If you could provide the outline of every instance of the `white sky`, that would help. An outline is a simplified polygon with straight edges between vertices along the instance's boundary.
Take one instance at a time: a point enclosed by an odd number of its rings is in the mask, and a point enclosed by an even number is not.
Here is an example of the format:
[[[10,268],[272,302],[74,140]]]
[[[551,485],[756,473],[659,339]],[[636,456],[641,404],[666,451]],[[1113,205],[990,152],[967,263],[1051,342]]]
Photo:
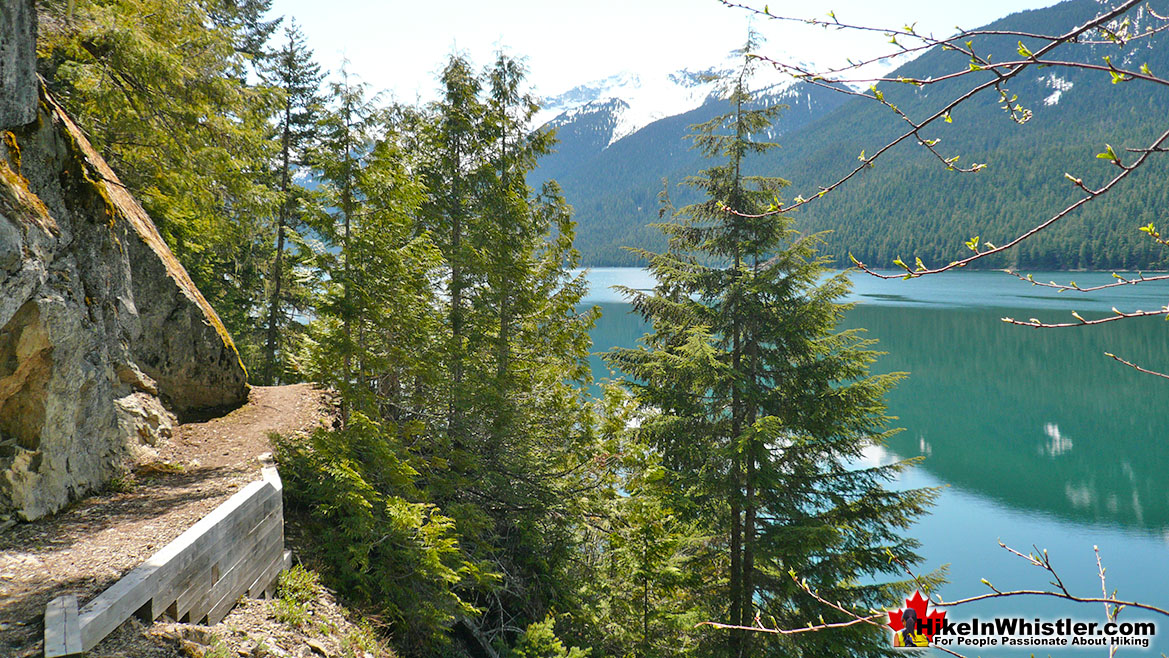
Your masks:
[[[399,101],[431,100],[437,91],[436,76],[451,51],[463,51],[480,68],[491,62],[498,47],[527,60],[530,81],[538,94],[550,95],[623,71],[654,73],[715,64],[745,39],[748,12],[723,6],[715,0],[273,0],[273,14],[295,17],[324,68],[336,72],[343,58],[350,60],[350,71],[369,84],[374,91],[387,90]],[[894,27],[916,22],[918,31],[949,36],[957,26],[970,29],[1019,10],[1054,5],[1056,0],[801,0],[769,0],[772,14],[824,17],[832,9],[840,21]],[[867,41],[856,34],[822,30],[808,26],[756,20],[754,24],[767,41],[762,53],[822,63],[835,58],[867,56],[888,40],[876,34]],[[764,2],[748,3],[761,9]]]

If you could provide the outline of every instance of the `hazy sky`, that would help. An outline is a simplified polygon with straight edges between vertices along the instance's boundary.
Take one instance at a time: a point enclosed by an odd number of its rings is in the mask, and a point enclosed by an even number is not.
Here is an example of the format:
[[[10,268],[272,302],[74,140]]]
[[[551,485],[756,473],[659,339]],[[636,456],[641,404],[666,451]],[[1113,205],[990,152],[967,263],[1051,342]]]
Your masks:
[[[556,94],[579,84],[624,71],[648,73],[714,64],[745,39],[748,12],[723,6],[716,0],[388,0],[273,0],[273,14],[295,17],[324,67],[334,72],[347,57],[352,71],[376,90],[389,90],[399,101],[430,100],[438,87],[435,78],[447,56],[456,49],[465,53],[480,67],[490,62],[499,46],[527,59],[529,78],[538,94]],[[810,0],[769,0],[772,14],[824,17],[831,9],[841,21],[896,27],[916,21],[918,32],[950,35],[956,26],[972,28],[1013,12],[1056,4],[1054,0]],[[809,27],[757,20],[753,23],[767,40],[763,54],[784,55],[815,62],[865,55],[888,40],[877,35],[869,38]],[[763,8],[764,2],[751,2],[752,6]]]

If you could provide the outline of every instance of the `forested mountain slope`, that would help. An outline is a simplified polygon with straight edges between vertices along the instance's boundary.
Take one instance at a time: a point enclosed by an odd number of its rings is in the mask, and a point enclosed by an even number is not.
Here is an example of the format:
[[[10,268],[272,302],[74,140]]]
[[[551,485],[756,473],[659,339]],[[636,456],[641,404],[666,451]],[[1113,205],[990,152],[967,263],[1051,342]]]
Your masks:
[[[1169,90],[1137,81],[1113,84],[1107,72],[1050,68],[1026,71],[1008,84],[1009,92],[1034,115],[1022,126],[1012,121],[991,88],[927,132],[945,156],[961,155],[960,164],[987,163],[987,169],[971,175],[948,170],[925,150],[907,141],[839,190],[801,209],[795,216],[805,230],[831,230],[828,251],[844,264],[848,253],[873,266],[890,266],[895,258],[921,257],[927,265],[948,262],[967,253],[962,243],[974,236],[1000,244],[1080,198],[1064,172],[1097,186],[1118,171],[1110,163],[1093,157],[1109,144],[1131,161],[1122,149],[1146,146],[1163,128],[1169,102]],[[618,247],[624,244],[660,249],[663,240],[645,223],[655,221],[662,176],[674,183],[700,168],[698,160],[683,139],[687,126],[715,113],[706,107],[653,124],[570,168],[560,163],[557,173],[580,222],[578,243],[588,263],[596,265],[639,264]],[[1147,268],[1164,265],[1161,248],[1136,229],[1162,218],[1169,203],[1166,163],[1154,158],[1151,164],[1127,179],[1119,191],[1075,214],[1002,258],[981,260],[980,265],[1031,268]],[[789,197],[810,196],[851,171],[863,149],[869,156],[903,131],[905,123],[886,108],[869,100],[839,96],[820,88],[807,95],[812,107],[831,110],[817,115],[802,102],[780,99],[792,106],[779,120],[788,127],[777,139],[783,146],[752,165],[756,172],[790,179]],[[1169,36],[1163,33],[1125,45],[1063,46],[1055,55],[1102,65],[1106,56],[1118,66],[1148,65],[1153,72],[1169,70]],[[1018,13],[990,24],[987,29],[1057,33],[1095,16],[1101,5],[1091,0],[1072,0],[1049,8]],[[887,99],[918,121],[973,86],[968,77],[922,87],[893,83],[878,86]],[[891,76],[934,78],[968,67],[965,55],[935,49],[896,70]],[[974,44],[977,53],[991,53],[993,62],[1019,58],[1017,37],[983,37]],[[1144,29],[1139,17],[1129,33]]]
[[[543,160],[534,175],[540,180],[551,178],[558,181],[575,210],[579,227],[576,244],[588,264],[639,265],[639,259],[621,248],[628,245],[659,247],[664,243],[658,231],[647,224],[658,220],[658,197],[665,178],[670,182],[671,194],[684,201],[693,199],[674,185],[707,165],[685,138],[691,125],[703,122],[726,111],[725,104],[712,96],[701,107],[659,120],[613,143],[608,143],[614,123],[614,110],[619,110],[622,101],[616,99],[585,112],[579,111],[568,120],[559,118],[549,124],[557,128],[557,152]],[[801,83],[763,92],[759,98],[763,104],[787,104],[789,108],[777,123],[773,138],[783,142],[783,137],[839,106],[847,97],[829,90]]]
[[[947,262],[968,253],[962,243],[975,235],[1000,245],[1079,199],[1082,193],[1064,177],[1065,171],[1097,187],[1118,172],[1109,162],[1093,157],[1111,143],[1128,163],[1135,157],[1121,149],[1145,147],[1165,128],[1169,90],[1138,82],[1112,83],[1107,73],[1051,68],[1025,71],[1008,88],[1034,116],[1021,126],[1010,119],[992,89],[954,113],[952,123],[941,123],[925,137],[942,139],[939,148],[946,157],[961,155],[960,164],[987,163],[987,169],[971,175],[948,170],[917,144],[903,144],[863,176],[800,213],[804,228],[832,230],[829,251],[844,261],[848,252],[872,266],[889,266],[895,258],[921,257],[927,265]],[[980,265],[1048,269],[1151,267],[1162,263],[1162,250],[1137,228],[1162,219],[1169,204],[1166,161],[1153,158],[1152,163],[1126,180],[1116,192],[1078,212],[1004,257],[984,261]],[[856,99],[793,137],[780,157],[760,164],[766,170],[781,172],[796,183],[794,192],[809,196],[853,168],[862,149],[871,154],[903,129],[904,123],[878,104]],[[1147,41],[1121,46],[1065,46],[1055,55],[1101,64],[1108,55],[1118,66],[1147,64],[1154,72],[1169,70],[1169,41],[1161,33]],[[1095,15],[1100,6],[1090,0],[1077,0],[1046,9],[1017,14],[989,25],[988,29],[1060,32]],[[881,85],[887,99],[920,120],[971,86],[959,80],[921,88],[896,83]],[[936,77],[969,65],[963,55],[935,50],[896,71],[905,77]],[[994,62],[1019,58],[1017,38],[986,38],[975,44],[978,53],[992,53]]]

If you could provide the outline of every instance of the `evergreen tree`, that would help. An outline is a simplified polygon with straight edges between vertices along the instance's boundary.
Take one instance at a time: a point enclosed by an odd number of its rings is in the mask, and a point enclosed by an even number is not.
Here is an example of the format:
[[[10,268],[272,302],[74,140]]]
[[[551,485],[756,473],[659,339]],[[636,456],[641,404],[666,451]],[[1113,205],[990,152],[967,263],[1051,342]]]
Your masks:
[[[671,506],[672,493],[660,453],[639,440],[628,428],[643,421],[632,398],[620,387],[610,384],[605,386],[600,433],[606,454],[613,456],[612,476],[603,505],[598,505],[582,552],[589,574],[582,579],[581,635],[591,640],[588,644],[601,655],[637,658],[693,655],[700,632],[695,626],[703,620],[701,598],[703,575],[697,557],[710,539],[701,535],[692,522],[683,521]]]
[[[464,384],[471,339],[467,318],[467,290],[476,276],[475,245],[468,240],[481,237],[472,235],[475,200],[476,173],[483,164],[483,105],[479,98],[482,84],[467,59],[452,55],[440,77],[444,96],[432,108],[435,118],[427,137],[431,161],[423,173],[431,193],[423,215],[424,227],[434,233],[450,272],[445,281],[449,298],[448,315],[449,343],[447,361],[450,377],[446,429],[455,449],[461,449],[465,436],[466,403],[469,399]]]
[[[561,576],[571,554],[574,493],[582,487],[588,450],[588,409],[584,391],[573,383],[587,380],[588,331],[593,321],[593,312],[577,310],[586,282],[568,271],[577,264],[571,211],[554,183],[534,192],[525,179],[550,143],[548,136],[529,134],[534,104],[522,91],[523,67],[502,54],[481,78],[463,57],[452,57],[442,75],[443,99],[431,107],[433,117],[424,143],[429,154],[422,173],[429,192],[420,228],[432,234],[445,260],[441,281],[446,300],[445,396],[447,413],[430,448],[434,460],[450,467],[434,473],[429,486],[435,501],[456,519],[473,559],[494,573],[507,575],[504,584],[486,586],[473,601],[486,612],[480,619],[465,619],[462,628],[477,642],[508,638],[512,630],[543,619],[551,602],[573,590]]]
[[[237,34],[235,49],[239,53],[247,57],[253,70],[260,70],[264,62],[271,54],[264,49],[282,19],[265,20],[266,14],[270,11],[272,0],[219,0],[208,4],[208,10],[213,23],[228,29]]]
[[[338,320],[340,334],[327,333],[326,339],[333,343],[329,351],[336,359],[326,381],[334,385],[341,394],[343,426],[347,422],[355,388],[353,356],[360,352],[362,335],[354,336],[354,326],[359,313],[354,300],[354,288],[358,285],[356,264],[360,264],[364,245],[353,237],[356,219],[362,215],[364,199],[359,178],[373,150],[374,139],[383,115],[366,95],[366,85],[353,79],[343,64],[338,79],[330,85],[331,107],[322,114],[319,124],[319,138],[311,156],[312,164],[319,174],[324,192],[324,221],[317,224],[320,231],[336,249],[335,257],[326,261],[325,272],[330,283],[330,293],[322,304],[321,313]],[[342,370],[336,373],[336,361]]]
[[[283,341],[285,347],[292,342],[288,334],[293,313],[305,313],[308,300],[303,290],[291,295],[283,289],[286,283],[286,268],[284,263],[286,230],[290,227],[298,200],[304,196],[306,190],[292,181],[293,168],[305,166],[308,153],[316,137],[318,116],[321,110],[320,84],[323,77],[310,49],[306,45],[304,36],[294,21],[284,31],[285,41],[269,60],[265,70],[271,85],[283,92],[282,106],[277,123],[281,147],[279,159],[280,201],[278,206],[275,254],[269,275],[268,316],[263,382],[270,385],[280,380],[287,367],[283,349],[279,350],[283,356],[277,364],[278,342]]]
[[[694,127],[695,146],[707,157],[723,160],[686,182],[706,195],[706,201],[683,208],[675,221],[660,225],[669,237],[669,252],[646,255],[660,284],[652,294],[626,290],[636,310],[655,325],[641,348],[614,350],[609,359],[630,376],[627,383],[648,415],[639,432],[659,452],[675,492],[677,509],[719,538],[706,558],[719,595],[709,613],[731,625],[756,626],[758,618],[779,627],[802,626],[810,619],[836,620],[840,615],[802,592],[789,573],[805,580],[828,600],[865,608],[887,604],[902,583],[864,583],[864,577],[895,572],[888,551],[905,563],[917,562],[916,542],[902,533],[932,500],[930,490],[891,492],[883,487],[906,463],[867,467],[858,463],[866,447],[878,445],[889,435],[882,397],[899,375],[868,376],[875,354],[856,331],[835,331],[847,306],[836,303],[850,285],[843,274],[827,278],[824,258],[816,255],[819,235],[799,236],[785,217],[756,217],[768,208],[783,180],[743,175],[746,158],[775,147],[752,139],[769,127],[780,108],[749,109],[750,41],[744,66],[729,88],[731,112]],[[709,650],[720,655],[882,655],[884,638],[858,625],[834,634],[807,634],[765,642],[749,632],[733,631]]]
[[[382,614],[401,655],[431,656],[440,652],[456,619],[478,613],[462,593],[485,578],[460,547],[462,531],[453,518],[434,505],[424,485],[446,467],[422,448],[431,442],[431,411],[438,403],[429,394],[443,378],[440,359],[441,307],[433,282],[441,265],[441,254],[425,232],[416,231],[415,220],[426,192],[415,175],[410,130],[417,124],[409,112],[378,113],[344,77],[334,89],[340,98],[328,121],[326,147],[316,154],[331,211],[319,226],[341,248],[336,260],[326,264],[329,284],[308,340],[308,375],[340,393],[346,415],[343,429],[317,432],[309,441],[287,440],[282,445],[282,463],[292,463],[290,495],[304,510],[320,542],[320,554],[329,567],[327,576],[348,594]]]

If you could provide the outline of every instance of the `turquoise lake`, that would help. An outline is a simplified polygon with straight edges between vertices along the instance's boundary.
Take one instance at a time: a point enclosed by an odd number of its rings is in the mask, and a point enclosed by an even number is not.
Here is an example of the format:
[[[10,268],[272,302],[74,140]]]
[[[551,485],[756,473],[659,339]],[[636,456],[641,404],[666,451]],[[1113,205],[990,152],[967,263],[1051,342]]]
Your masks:
[[[1023,553],[1044,548],[1072,594],[1099,597],[1102,591],[1093,546],[1098,546],[1106,571],[1108,589],[1120,598],[1169,608],[1169,395],[1169,381],[1139,372],[1105,357],[1106,351],[1153,370],[1169,371],[1169,324],[1160,318],[1126,320],[1092,328],[1034,329],[1002,323],[1002,316],[1068,323],[1074,310],[1089,319],[1111,314],[1112,306],[1124,311],[1161,309],[1169,300],[1169,284],[1150,283],[1089,293],[1063,292],[1029,285],[1000,272],[961,272],[907,281],[884,281],[856,272],[845,326],[866,328],[883,353],[873,372],[905,371],[910,374],[888,397],[889,411],[903,431],[867,458],[876,461],[923,457],[895,486],[944,486],[934,511],[915,526],[912,534],[921,541],[926,571],[948,564],[948,585],[939,593],[946,601],[989,592],[981,578],[1001,589],[1048,589],[1048,574],[999,548],[999,540]],[[610,285],[651,288],[654,280],[643,270],[630,268],[599,268],[589,271],[591,290],[585,301],[604,312],[593,333],[595,352],[634,344],[647,328]],[[1103,621],[1103,606],[1027,596],[964,605],[949,613],[951,620],[1013,616]],[[1169,619],[1131,609],[1122,612],[1119,621],[1155,620],[1159,631],[1150,649],[1123,648],[1118,655],[1155,655],[1169,651]],[[1108,273],[1035,273],[1036,280],[1075,281],[1082,287],[1114,281]],[[992,648],[960,651],[970,656],[1029,655],[1033,649]],[[1106,655],[1106,649],[1033,650],[1036,655],[1071,656]],[[592,363],[596,379],[612,376],[596,353]]]

